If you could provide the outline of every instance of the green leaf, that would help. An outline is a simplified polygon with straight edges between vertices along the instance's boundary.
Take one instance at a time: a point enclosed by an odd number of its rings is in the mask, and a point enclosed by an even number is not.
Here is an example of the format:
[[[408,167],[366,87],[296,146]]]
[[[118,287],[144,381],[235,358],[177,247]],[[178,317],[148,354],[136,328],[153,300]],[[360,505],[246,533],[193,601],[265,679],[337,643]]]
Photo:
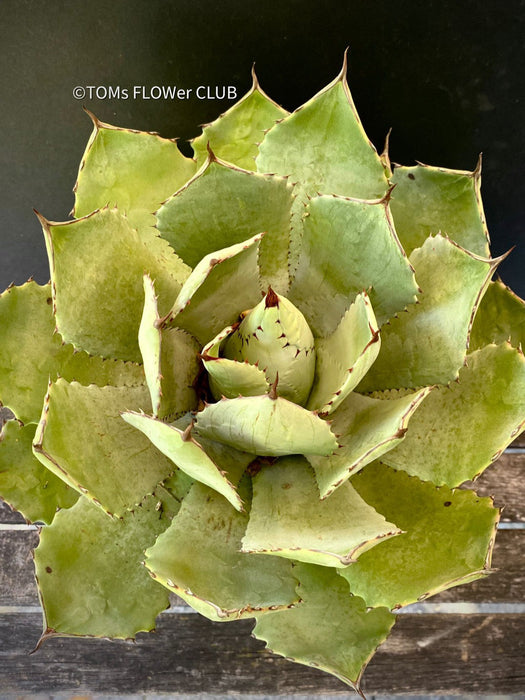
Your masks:
[[[429,392],[429,387],[392,400],[384,400],[365,396],[352,392],[331,416],[331,429],[338,438],[340,448],[333,454],[325,457],[306,454],[307,458],[314,469],[322,499],[326,498],[352,475],[374,460],[388,452],[404,439],[409,421]]]
[[[184,500],[181,508],[171,525],[157,540],[154,546],[147,550],[146,566],[151,571],[154,578],[184,599],[196,610],[212,620],[223,621],[245,617],[253,617],[256,611],[276,607],[287,607],[297,600],[291,562],[275,557],[266,557],[240,553],[241,542],[249,515],[234,510],[219,494],[200,484],[195,484]],[[243,499],[248,502],[250,498],[249,482],[246,477],[238,487]]]
[[[173,463],[161,454],[146,437],[122,420],[119,412],[126,409],[139,409],[150,403],[147,387],[84,387],[60,379],[50,386],[34,442],[34,450],[37,457],[43,464],[79,492],[84,494],[109,513],[119,516],[141,500],[174,471]]]
[[[231,399],[221,399],[218,403],[208,405],[198,414],[196,428],[204,436],[252,454],[268,456],[275,456],[291,454],[331,454],[337,447],[337,441],[328,424],[315,414],[281,397],[273,398],[268,394],[262,396],[242,397]]]
[[[52,525],[43,529],[39,545],[35,551],[36,576],[38,581],[44,614],[44,631],[42,639],[54,636],[86,636],[134,639],[137,632],[154,629],[156,615],[169,606],[167,592],[150,578],[141,563],[144,551],[169,524],[156,507],[158,500],[154,497],[150,497],[122,519],[112,519],[83,497],[73,508],[58,513]]]
[[[506,343],[498,346],[490,345],[467,356],[467,366],[460,369],[458,382],[446,387],[436,387],[411,421],[405,440],[393,450],[383,456],[383,461],[397,469],[401,469],[422,479],[453,487],[478,476],[490,465],[525,427],[525,359],[522,353]]]
[[[154,415],[163,418],[169,416],[180,415],[196,408],[197,398],[194,386],[199,372],[199,364],[198,357],[199,345],[193,337],[181,329],[166,329],[161,327],[161,318],[158,312],[154,286],[149,276],[144,275],[144,283],[145,303],[138,338],[144,365],[146,380],[150,393]]]
[[[329,499],[321,501],[313,473],[307,461],[301,457],[295,456],[278,459],[273,465],[264,465],[253,481],[253,499],[249,522],[242,543],[242,551],[275,555],[323,566],[342,567],[356,560],[359,555],[385,538],[391,537],[401,532],[396,526],[388,522],[372,508],[366,504],[348,482]]]
[[[182,288],[169,315],[166,319],[166,323],[185,329],[195,336],[202,345],[206,343],[225,327],[237,321],[240,312],[255,305],[261,296],[257,259],[259,244],[263,234],[257,234],[246,241],[228,247],[205,256],[194,269]]]
[[[94,128],[82,160],[75,189],[74,217],[78,218],[86,216],[95,210],[107,206],[116,207],[127,216],[132,227],[140,230],[155,225],[154,213],[163,202],[192,177],[196,170],[195,162],[183,156],[174,140],[161,138],[158,134],[120,128],[102,122],[88,112],[94,123]]]
[[[217,401],[223,396],[227,398],[234,398],[240,395],[247,396],[259,395],[268,392],[269,388],[265,373],[254,365],[219,356],[224,343],[236,326],[228,326],[203,348],[201,359],[208,374],[210,390]]]
[[[225,344],[224,353],[226,357],[240,361],[244,360],[262,369],[270,385],[279,380],[279,395],[302,406],[306,403],[312,387],[316,368],[314,338],[303,314],[286,298],[275,293],[273,289],[269,288],[267,294],[255,307],[245,314],[237,329],[233,332]]]
[[[348,581],[353,592],[363,597],[368,605],[395,608],[426,598],[445,589],[484,577],[490,572],[490,558],[500,511],[492,506],[492,499],[478,497],[473,491],[453,490],[424,482],[375,462],[367,467],[352,479],[352,484],[365,501],[404,530],[405,534],[385,541],[362,555],[357,562],[338,572]]]
[[[161,234],[188,265],[195,267],[203,257],[223,248],[240,243],[259,232],[267,232],[260,245],[260,267],[264,286],[272,285],[285,294],[289,286],[288,267],[288,252],[290,244],[290,219],[293,200],[292,187],[285,178],[248,172],[220,161],[210,154],[208,160],[190,182],[166,201],[157,214],[157,227]]]
[[[167,313],[189,273],[189,269],[177,258],[167,243],[150,231],[140,237],[124,216],[114,209],[102,209],[82,219],[61,223],[54,223],[41,219],[50,262],[57,327],[65,340],[90,353],[127,360],[142,361],[137,338],[142,313],[144,296],[142,279],[145,272],[154,280],[161,302],[160,313]]]
[[[395,621],[395,616],[384,608],[368,609],[361,598],[351,595],[345,582],[337,576],[334,569],[303,564],[298,564],[293,571],[300,581],[298,591],[302,603],[289,610],[271,612],[257,617],[257,623],[253,631],[255,637],[265,641],[271,651],[299,663],[318,668],[334,675],[360,693],[360,680],[365,667],[377,648],[386,638]]]
[[[199,442],[192,437],[190,432],[186,433],[175,426],[160,421],[147,415],[130,412],[123,412],[122,417],[125,421],[145,434],[153,444],[177,466],[194,479],[205,484],[224,496],[237,510],[242,510],[242,502],[234,486],[227,478],[224,471],[219,468],[207,454]]]
[[[515,347],[525,347],[525,302],[499,280],[490,283],[478,307],[470,335],[469,352],[473,351],[491,343],[499,344],[508,340]]]
[[[248,170],[255,170],[255,159],[258,153],[258,145],[263,140],[264,134],[276,121],[286,116],[288,112],[271,100],[260,87],[254,70],[252,70],[253,83],[249,92],[212,123],[204,125],[202,134],[191,142],[193,147],[198,166],[206,160],[208,153],[208,145],[222,159]]]
[[[374,202],[323,196],[312,199],[307,208],[300,259],[289,297],[302,311],[316,336],[326,336],[333,332],[351,303],[362,290],[367,290],[379,325],[416,300],[417,286],[411,266],[397,239],[390,219],[387,199]]]
[[[391,181],[396,186],[392,196],[391,209],[397,233],[403,246],[408,254],[422,245],[429,236],[441,233],[471,252],[484,257],[490,257],[488,234],[480,195],[481,163],[473,172],[445,169],[421,164],[413,167],[396,167]]]
[[[459,369],[463,364],[466,356],[469,333],[477,307],[501,258],[490,260],[475,256],[461,248],[451,240],[438,235],[427,239],[421,248],[416,249],[409,258],[415,269],[417,279],[423,291],[417,303],[382,329],[382,345],[378,358],[358,388],[363,392],[393,388],[417,387],[432,384],[445,384],[457,378]]]
[[[2,331],[2,346],[0,354],[0,398],[3,404],[11,408],[19,420],[25,423],[38,422],[49,380],[55,381],[58,376],[84,384],[111,385],[131,385],[142,384],[144,380],[143,370],[141,366],[116,360],[104,360],[99,357],[90,357],[86,352],[74,352],[72,345],[64,345],[59,334],[55,332],[55,321],[53,315],[51,288],[49,284],[41,286],[31,281],[19,287],[9,287],[0,297],[0,327]]]
[[[260,152],[256,162],[258,171],[290,176],[291,181],[301,183],[301,197],[319,192],[369,199],[382,197],[388,186],[382,163],[375,149],[368,139],[357,114],[346,80],[346,57],[342,70],[336,79],[305,104],[271,128],[260,147]]]
[[[356,299],[344,316],[336,329],[329,337],[317,339],[315,344],[316,360],[316,376],[314,385],[308,401],[308,407],[312,410],[329,413],[333,412],[359,383],[377,357],[380,347],[380,338],[375,316],[367,294],[362,292]]]
[[[58,509],[71,507],[78,498],[78,494],[42,465],[32,454],[32,443],[35,432],[35,425],[22,426],[15,420],[9,420],[4,425],[0,434],[0,497],[17,510],[29,521],[51,523]]]

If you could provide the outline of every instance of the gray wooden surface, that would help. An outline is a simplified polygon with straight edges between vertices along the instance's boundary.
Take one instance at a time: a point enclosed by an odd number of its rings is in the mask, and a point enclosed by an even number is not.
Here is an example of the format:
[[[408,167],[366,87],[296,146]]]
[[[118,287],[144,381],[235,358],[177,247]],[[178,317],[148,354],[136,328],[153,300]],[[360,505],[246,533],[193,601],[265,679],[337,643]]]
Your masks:
[[[188,695],[263,696],[301,695],[310,697],[349,696],[349,689],[331,676],[271,655],[249,634],[254,622],[213,623],[179,605],[159,617],[156,633],[139,635],[136,643],[78,639],[50,639],[36,654],[30,654],[41,633],[41,619],[32,572],[32,552],[38,534],[6,506],[0,504],[0,698],[40,695],[133,695],[165,693],[173,697]],[[365,672],[363,689],[369,697],[379,694],[490,695],[515,695],[525,694],[525,450],[523,440],[512,447],[475,483],[478,493],[496,495],[496,505],[506,504],[493,558],[496,574],[470,585],[451,589],[400,615],[391,636],[378,651]]]

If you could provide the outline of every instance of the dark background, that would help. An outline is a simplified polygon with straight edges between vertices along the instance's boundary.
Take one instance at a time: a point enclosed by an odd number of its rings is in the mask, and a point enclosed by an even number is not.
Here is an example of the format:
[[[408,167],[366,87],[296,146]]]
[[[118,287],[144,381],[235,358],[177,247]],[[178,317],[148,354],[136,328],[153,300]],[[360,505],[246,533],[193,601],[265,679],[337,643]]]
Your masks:
[[[250,68],[254,60],[261,85],[275,100],[291,111],[309,98],[339,73],[344,49],[350,47],[348,81],[368,136],[381,151],[387,130],[392,127],[390,158],[397,163],[412,164],[415,160],[451,168],[472,169],[483,150],[483,198],[495,256],[516,245],[513,254],[500,268],[502,278],[525,297],[525,230],[522,224],[525,198],[525,182],[521,172],[524,153],[524,72],[525,0],[398,0],[280,0],[215,0],[116,0],[90,3],[32,0],[2,0],[0,7],[0,210],[0,289],[11,282],[22,283],[32,274],[40,283],[48,280],[47,263],[41,229],[31,210],[35,207],[51,220],[66,220],[73,203],[72,188],[92,124],[81,108],[84,104],[103,121],[187,139],[198,134],[197,124],[212,120],[232,102],[191,98],[187,101],[147,100],[73,99],[74,86],[131,86],[174,85],[194,89],[199,85],[234,85],[241,97],[251,86]]]

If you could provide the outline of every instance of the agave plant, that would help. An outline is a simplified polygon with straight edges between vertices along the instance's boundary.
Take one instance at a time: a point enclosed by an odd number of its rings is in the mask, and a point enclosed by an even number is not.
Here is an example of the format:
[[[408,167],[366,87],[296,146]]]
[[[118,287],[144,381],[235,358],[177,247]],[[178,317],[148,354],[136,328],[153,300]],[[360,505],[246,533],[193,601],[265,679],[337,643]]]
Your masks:
[[[11,286],[1,297],[0,398],[13,415],[4,425],[0,445],[0,493],[29,520],[44,523],[35,555],[36,574],[44,615],[43,640],[54,635],[124,638],[152,629],[171,592],[213,621],[255,618],[254,634],[278,655],[328,671],[359,691],[364,666],[392,629],[397,609],[451,587],[488,575],[499,512],[492,500],[457,486],[480,475],[525,426],[525,363],[521,348],[525,320],[524,303],[493,276],[501,258],[492,259],[480,195],[480,166],[472,172],[422,166],[391,168],[387,151],[380,156],[366,137],[346,84],[346,62],[338,78],[290,115],[264,94],[255,77],[251,91],[193,140],[194,159],[184,158],[174,140],[105,124],[93,116],[94,128],[79,170],[72,220],[60,224],[41,218],[50,263],[51,283]]]

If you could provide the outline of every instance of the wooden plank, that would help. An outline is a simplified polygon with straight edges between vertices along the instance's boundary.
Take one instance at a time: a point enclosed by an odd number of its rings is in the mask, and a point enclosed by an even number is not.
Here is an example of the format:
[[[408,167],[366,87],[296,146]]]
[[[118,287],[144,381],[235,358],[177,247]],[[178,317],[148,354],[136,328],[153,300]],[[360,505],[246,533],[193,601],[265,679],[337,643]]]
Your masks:
[[[512,444],[512,446],[517,447],[525,447],[525,431],[524,431],[516,438]]]
[[[464,586],[455,587],[432,598],[432,602],[469,602],[474,603],[487,602],[494,603],[525,602],[525,530],[500,530],[496,539],[492,564],[497,571],[486,578]],[[0,562],[5,562],[0,568],[0,605],[38,605],[38,600],[33,572],[32,550],[38,542],[37,532],[31,531],[0,531]]]
[[[38,543],[38,536],[36,531],[0,531],[0,606],[19,605],[38,605],[38,598],[34,574],[32,551]]]
[[[0,523],[24,523],[26,522],[19,512],[12,509],[9,505],[4,502],[0,500]]]
[[[525,522],[525,490],[522,486],[525,482],[525,454],[505,453],[474,482],[467,482],[464,487],[473,488],[480,496],[495,496],[495,505],[504,507],[501,522]]]
[[[35,654],[27,656],[40,633],[40,621],[36,615],[7,615],[0,618],[0,687],[4,693],[142,694],[147,693],[222,693],[227,694],[250,693],[264,694],[309,693],[324,696],[349,695],[349,689],[335,678],[316,670],[275,657],[264,650],[264,644],[250,637],[253,622],[248,620],[228,624],[211,622],[197,615],[163,615],[160,619],[157,634],[141,635],[135,644],[99,640],[51,639]],[[414,615],[400,617],[389,640],[381,647],[367,669],[363,685],[368,693],[499,694],[521,692],[525,686],[525,615],[486,615]]]

